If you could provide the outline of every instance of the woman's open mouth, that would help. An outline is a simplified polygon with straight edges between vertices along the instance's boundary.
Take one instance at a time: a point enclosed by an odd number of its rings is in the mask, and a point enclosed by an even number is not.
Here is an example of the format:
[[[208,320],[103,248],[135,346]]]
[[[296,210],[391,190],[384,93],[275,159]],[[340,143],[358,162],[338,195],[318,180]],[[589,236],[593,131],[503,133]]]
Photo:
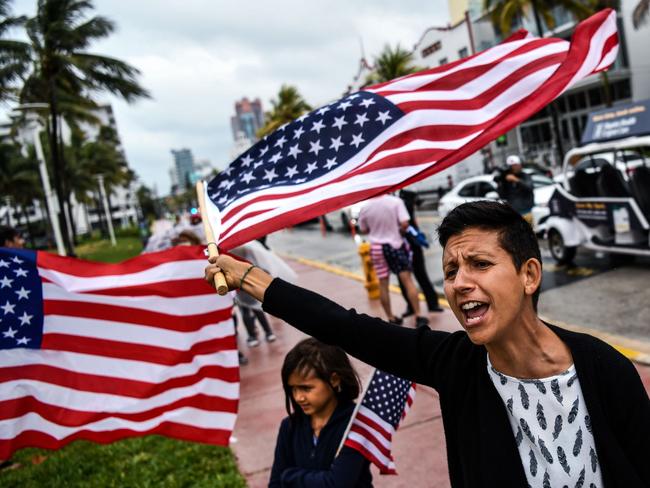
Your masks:
[[[468,327],[471,327],[479,324],[488,310],[490,306],[486,303],[478,301],[470,301],[462,304],[460,308],[463,313],[465,318],[465,322]]]

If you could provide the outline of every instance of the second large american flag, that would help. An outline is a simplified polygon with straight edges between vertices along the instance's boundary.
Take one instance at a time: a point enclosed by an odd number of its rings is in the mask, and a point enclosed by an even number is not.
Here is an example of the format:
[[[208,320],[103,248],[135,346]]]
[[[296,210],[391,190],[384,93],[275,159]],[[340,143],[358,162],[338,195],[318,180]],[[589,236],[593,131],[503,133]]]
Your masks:
[[[208,215],[221,247],[229,249],[255,238],[367,198],[400,188],[455,164],[534,114],[580,79],[608,68],[616,58],[618,43],[615,12],[607,8],[579,24],[570,43],[556,38],[534,38],[521,31],[506,42],[462,60],[367,88],[309,113],[282,127],[246,151],[207,185]]]

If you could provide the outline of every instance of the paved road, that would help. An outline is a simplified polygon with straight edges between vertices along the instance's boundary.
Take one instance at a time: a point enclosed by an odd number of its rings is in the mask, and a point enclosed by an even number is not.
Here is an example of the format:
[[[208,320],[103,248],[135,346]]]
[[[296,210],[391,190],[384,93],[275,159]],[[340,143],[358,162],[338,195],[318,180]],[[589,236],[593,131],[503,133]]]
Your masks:
[[[557,266],[552,259],[544,242],[541,242],[544,268],[540,313],[549,320],[571,324],[621,336],[631,341],[627,346],[650,354],[650,259],[638,259],[629,265],[615,266],[609,256],[599,256],[587,250],[580,250],[575,260],[575,266],[570,268]],[[306,258],[339,267],[360,274],[360,261],[357,251],[357,245],[350,235],[342,232],[328,232],[323,236],[318,225],[307,225],[275,233],[269,236],[268,243],[275,251],[291,256]],[[441,248],[434,239],[435,229],[439,219],[434,212],[421,212],[418,217],[420,225],[432,242],[425,254],[428,272],[438,291],[442,294]]]

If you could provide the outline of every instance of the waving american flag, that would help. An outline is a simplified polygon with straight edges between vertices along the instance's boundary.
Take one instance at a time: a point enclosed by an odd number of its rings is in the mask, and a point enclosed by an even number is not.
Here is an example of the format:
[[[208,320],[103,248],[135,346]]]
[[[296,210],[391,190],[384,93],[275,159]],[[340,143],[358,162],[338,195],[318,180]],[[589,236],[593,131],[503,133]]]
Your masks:
[[[607,8],[579,24],[570,42],[554,38],[535,39],[522,30],[501,44],[462,60],[370,87],[313,111],[282,127],[245,152],[207,185],[208,217],[222,248],[229,249],[260,236],[376,195],[395,190],[440,171],[462,160],[537,112],[577,81],[593,73],[607,69],[615,60],[618,48],[616,13]]]
[[[177,248],[139,256],[119,264],[96,263],[34,251],[0,248],[0,460],[7,459],[13,451],[28,446],[56,449],[76,439],[83,439],[106,443],[127,437],[152,434],[227,446],[236,417],[239,394],[239,373],[230,296],[221,297],[201,278],[206,259],[201,246]]]

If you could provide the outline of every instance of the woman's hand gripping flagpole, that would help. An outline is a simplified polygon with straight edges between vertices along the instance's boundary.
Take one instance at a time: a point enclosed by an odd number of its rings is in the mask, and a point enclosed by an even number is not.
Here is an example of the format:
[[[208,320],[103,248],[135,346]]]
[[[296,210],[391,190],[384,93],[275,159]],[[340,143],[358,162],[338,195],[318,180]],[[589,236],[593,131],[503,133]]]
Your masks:
[[[219,255],[217,242],[210,222],[209,214],[205,202],[205,186],[203,181],[199,180],[196,184],[197,199],[198,199],[205,234],[207,241],[207,247],[209,258],[213,258],[216,259]],[[228,293],[229,289],[224,275],[222,272],[214,273],[214,285],[219,295],[224,295]]]

